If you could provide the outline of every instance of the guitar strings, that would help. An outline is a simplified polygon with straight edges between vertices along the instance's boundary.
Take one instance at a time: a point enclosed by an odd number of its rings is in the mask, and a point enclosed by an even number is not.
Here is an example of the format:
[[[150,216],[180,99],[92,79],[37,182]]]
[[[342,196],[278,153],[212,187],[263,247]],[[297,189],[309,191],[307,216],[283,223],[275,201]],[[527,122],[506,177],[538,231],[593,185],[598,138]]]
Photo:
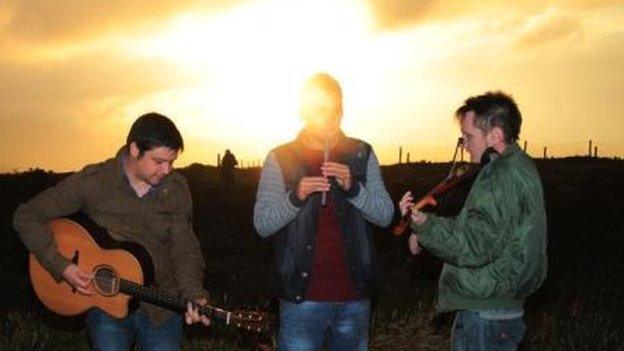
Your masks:
[[[128,292],[132,294],[141,297],[146,300],[151,300],[157,302],[163,302],[178,309],[186,309],[187,303],[194,303],[189,299],[163,292],[157,290],[119,277],[111,271],[105,270],[96,272],[94,279],[97,286],[101,288],[105,285],[109,287],[119,283],[116,293],[121,292]],[[253,328],[259,332],[266,329],[266,326],[255,325],[265,320],[263,313],[254,312],[238,313],[232,313],[210,305],[198,306],[202,314],[211,317],[217,317],[229,322],[233,318],[235,322],[239,323],[238,326],[242,327],[241,323],[245,324],[248,329]]]

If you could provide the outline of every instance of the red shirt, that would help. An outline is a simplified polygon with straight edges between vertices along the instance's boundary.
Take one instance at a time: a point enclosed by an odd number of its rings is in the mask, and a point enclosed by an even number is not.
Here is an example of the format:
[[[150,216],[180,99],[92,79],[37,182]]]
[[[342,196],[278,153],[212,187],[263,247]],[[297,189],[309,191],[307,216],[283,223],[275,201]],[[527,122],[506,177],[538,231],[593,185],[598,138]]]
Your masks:
[[[336,211],[336,205],[335,201],[328,192],[326,206],[320,206],[317,222],[317,232],[315,249],[313,257],[313,265],[310,274],[310,281],[307,293],[306,299],[318,301],[346,301],[356,299],[358,295],[347,267],[343,235],[339,220]],[[304,149],[305,159],[315,175],[322,175],[320,168],[323,161],[323,150]]]

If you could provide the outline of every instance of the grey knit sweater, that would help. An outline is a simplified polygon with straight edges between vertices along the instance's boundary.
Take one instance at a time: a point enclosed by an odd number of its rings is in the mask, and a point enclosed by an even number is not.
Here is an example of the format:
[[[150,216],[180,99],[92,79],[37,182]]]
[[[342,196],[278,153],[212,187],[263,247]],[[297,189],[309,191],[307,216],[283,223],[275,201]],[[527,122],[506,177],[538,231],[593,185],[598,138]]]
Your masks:
[[[270,152],[265,160],[261,175],[254,211],[254,225],[259,235],[265,238],[276,233],[296,218],[300,208],[292,203],[289,196],[291,192],[286,190],[280,167],[274,152]],[[385,188],[381,174],[378,161],[372,150],[367,165],[367,176],[366,185],[359,183],[352,185],[358,187],[357,195],[349,199],[353,206],[362,212],[364,218],[373,224],[383,227],[387,226],[391,223],[394,212],[394,206]]]

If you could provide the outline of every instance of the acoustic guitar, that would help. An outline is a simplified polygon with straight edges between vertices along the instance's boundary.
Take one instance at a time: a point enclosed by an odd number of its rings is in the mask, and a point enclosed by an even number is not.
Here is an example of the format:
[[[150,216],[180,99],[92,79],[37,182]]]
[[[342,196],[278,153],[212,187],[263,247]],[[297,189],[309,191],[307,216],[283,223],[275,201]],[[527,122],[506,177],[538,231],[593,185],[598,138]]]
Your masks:
[[[146,250],[137,243],[113,240],[106,229],[100,227],[84,215],[77,214],[69,217],[53,219],[49,224],[59,252],[78,266],[82,270],[93,274],[94,295],[85,295],[78,292],[68,283],[55,281],[48,271],[42,267],[35,255],[31,254],[29,261],[30,277],[35,293],[46,307],[58,314],[68,316],[78,315],[93,307],[99,308],[114,317],[122,318],[138,306],[139,300],[179,312],[186,311],[188,303],[195,303],[190,299],[158,290],[152,286],[154,275],[152,259]],[[214,306],[198,306],[199,313],[230,326],[256,332],[267,332],[270,326],[269,319],[265,313],[253,311],[230,312]]]

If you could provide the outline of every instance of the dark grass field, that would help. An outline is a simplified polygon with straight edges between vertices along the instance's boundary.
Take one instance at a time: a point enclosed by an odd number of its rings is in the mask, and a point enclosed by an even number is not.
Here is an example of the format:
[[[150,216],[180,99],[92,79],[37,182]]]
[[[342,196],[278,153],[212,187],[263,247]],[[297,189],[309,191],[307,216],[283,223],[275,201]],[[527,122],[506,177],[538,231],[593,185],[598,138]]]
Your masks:
[[[549,228],[549,275],[544,285],[527,303],[525,320],[529,329],[522,345],[522,350],[624,350],[624,160],[576,158],[537,160],[544,184]],[[255,233],[251,222],[259,169],[237,170],[237,188],[227,191],[221,187],[216,168],[194,164],[179,171],[187,177],[193,194],[195,210],[195,227],[207,264],[205,284],[215,303],[226,308],[256,308],[276,313],[276,306],[270,295],[268,280],[272,255],[270,241],[261,240]],[[33,169],[26,173],[0,175],[0,275],[3,279],[0,289],[0,350],[88,350],[88,342],[82,317],[59,317],[45,310],[33,295],[27,275],[27,252],[11,227],[11,217],[17,205],[66,176]],[[378,252],[383,273],[381,289],[373,301],[371,350],[449,350],[449,332],[453,315],[437,315],[434,310],[436,288],[440,262],[425,253],[415,257],[408,254],[404,237],[394,237],[388,229],[378,229],[376,234]],[[446,175],[448,163],[415,163],[383,167],[382,171],[389,191],[395,203],[405,189],[422,195]],[[215,325],[209,328],[195,327],[186,329],[185,350],[253,350],[259,340],[252,335]]]

